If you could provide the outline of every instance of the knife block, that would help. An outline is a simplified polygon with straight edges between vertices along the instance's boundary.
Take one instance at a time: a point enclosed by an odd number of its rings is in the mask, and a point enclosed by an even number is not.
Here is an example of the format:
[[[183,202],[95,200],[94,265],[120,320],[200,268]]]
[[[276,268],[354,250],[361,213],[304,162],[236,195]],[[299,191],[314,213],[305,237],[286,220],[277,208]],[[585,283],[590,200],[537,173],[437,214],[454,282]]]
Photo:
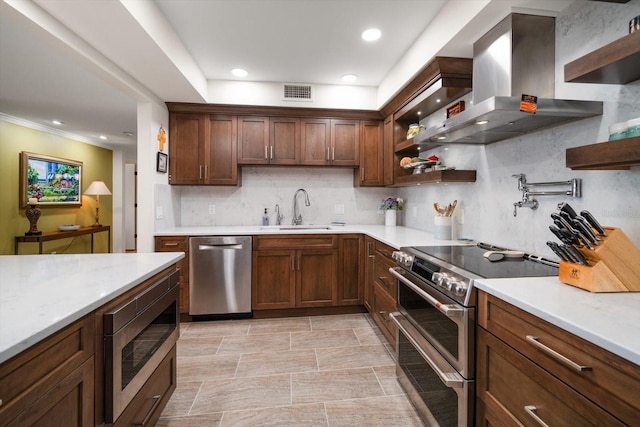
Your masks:
[[[578,249],[589,260],[590,266],[586,266],[568,262],[560,261],[559,272],[559,280],[564,283],[593,292],[640,292],[640,251],[624,233],[621,229],[612,227],[604,227],[608,235],[601,243],[592,250],[585,248]]]

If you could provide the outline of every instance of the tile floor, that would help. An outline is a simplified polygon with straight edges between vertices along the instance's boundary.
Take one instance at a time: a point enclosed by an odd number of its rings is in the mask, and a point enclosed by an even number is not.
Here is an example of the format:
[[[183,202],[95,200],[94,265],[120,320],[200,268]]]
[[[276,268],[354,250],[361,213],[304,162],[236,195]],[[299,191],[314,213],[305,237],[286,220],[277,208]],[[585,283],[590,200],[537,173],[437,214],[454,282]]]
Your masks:
[[[178,343],[177,388],[157,423],[157,427],[278,426],[403,426],[423,426],[396,380],[392,349],[367,314],[344,315],[274,319],[183,323]]]

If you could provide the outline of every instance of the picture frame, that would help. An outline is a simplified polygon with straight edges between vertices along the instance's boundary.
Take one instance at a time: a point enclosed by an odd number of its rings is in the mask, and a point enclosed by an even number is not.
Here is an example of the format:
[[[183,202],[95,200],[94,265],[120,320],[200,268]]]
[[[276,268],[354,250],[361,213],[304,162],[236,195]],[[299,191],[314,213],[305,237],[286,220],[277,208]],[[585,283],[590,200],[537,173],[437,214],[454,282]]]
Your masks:
[[[83,163],[78,161],[22,151],[20,155],[20,171],[19,208],[26,208],[29,204],[29,199],[37,198],[39,207],[54,206],[58,207],[67,206],[77,207],[82,206],[82,185]]]
[[[166,173],[167,171],[168,158],[167,154],[158,151],[157,156],[157,171],[162,173]]]

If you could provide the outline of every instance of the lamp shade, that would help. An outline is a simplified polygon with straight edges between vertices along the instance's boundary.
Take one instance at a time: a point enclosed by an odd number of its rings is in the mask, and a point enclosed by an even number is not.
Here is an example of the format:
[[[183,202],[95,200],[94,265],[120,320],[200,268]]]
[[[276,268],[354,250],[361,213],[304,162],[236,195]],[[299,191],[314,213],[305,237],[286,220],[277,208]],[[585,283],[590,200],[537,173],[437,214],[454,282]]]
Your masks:
[[[88,187],[85,191],[84,194],[89,195],[110,195],[112,194],[104,182],[100,180],[94,180]]]

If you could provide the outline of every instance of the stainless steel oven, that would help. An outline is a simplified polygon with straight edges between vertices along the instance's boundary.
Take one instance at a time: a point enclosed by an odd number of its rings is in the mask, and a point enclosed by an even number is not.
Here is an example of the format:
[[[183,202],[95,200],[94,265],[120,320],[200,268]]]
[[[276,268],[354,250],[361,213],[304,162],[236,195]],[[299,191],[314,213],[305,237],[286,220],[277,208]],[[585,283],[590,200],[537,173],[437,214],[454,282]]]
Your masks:
[[[177,271],[104,314],[105,368],[105,418],[107,422],[114,422],[145,383],[176,343],[179,335],[179,272]]]
[[[487,250],[502,251],[508,250],[490,245],[480,243],[471,245],[436,247],[408,247],[392,253],[398,265],[388,270],[397,279],[398,291],[397,311],[391,317],[398,328],[396,349],[397,373],[400,383],[426,424],[432,426],[470,426],[474,425],[476,294],[473,282],[480,278],[543,276],[557,275],[557,263],[524,253],[519,259],[510,257],[500,262],[493,262],[483,255]]]

